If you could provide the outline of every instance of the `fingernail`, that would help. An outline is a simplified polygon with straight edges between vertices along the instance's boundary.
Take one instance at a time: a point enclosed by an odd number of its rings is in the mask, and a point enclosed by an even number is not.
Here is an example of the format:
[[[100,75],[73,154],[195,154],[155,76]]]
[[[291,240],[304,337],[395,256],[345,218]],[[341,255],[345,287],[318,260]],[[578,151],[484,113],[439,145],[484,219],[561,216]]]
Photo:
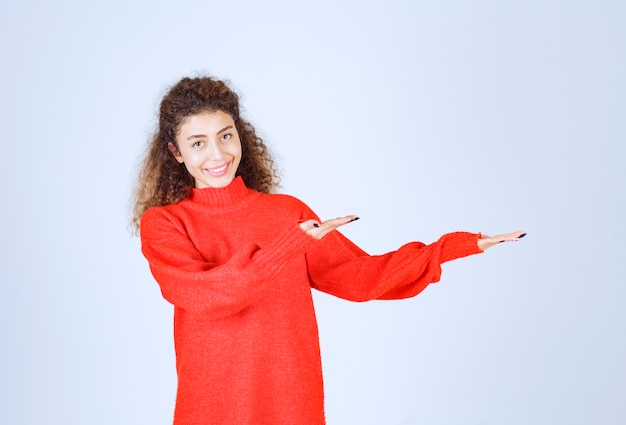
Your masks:
[[[315,228],[319,228],[321,226],[317,223],[313,223],[313,225]]]
[[[360,219],[360,217],[356,217],[352,219],[348,222],[348,223],[356,221]]]
[[[526,236],[526,233],[521,234],[518,238],[519,239],[520,239]]]

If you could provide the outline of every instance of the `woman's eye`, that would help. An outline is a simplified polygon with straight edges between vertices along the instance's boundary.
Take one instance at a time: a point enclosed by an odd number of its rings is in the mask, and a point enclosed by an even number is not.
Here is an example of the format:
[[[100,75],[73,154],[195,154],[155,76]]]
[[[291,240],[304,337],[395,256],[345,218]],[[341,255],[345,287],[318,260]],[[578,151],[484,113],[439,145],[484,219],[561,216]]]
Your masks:
[[[194,142],[192,146],[194,147],[198,147],[202,146],[202,142],[201,141],[198,141]]]
[[[230,134],[225,134],[222,136],[222,140],[228,140],[233,136]]]

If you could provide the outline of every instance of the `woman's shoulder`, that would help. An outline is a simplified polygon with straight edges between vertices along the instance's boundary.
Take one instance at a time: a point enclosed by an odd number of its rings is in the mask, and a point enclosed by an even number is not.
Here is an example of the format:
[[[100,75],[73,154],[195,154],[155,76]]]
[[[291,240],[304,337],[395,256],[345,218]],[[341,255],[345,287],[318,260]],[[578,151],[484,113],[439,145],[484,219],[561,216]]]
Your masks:
[[[270,194],[264,194],[261,198],[262,202],[266,202],[271,204],[274,206],[280,206],[288,208],[295,208],[303,210],[308,210],[310,209],[307,204],[302,201],[298,198],[292,195],[281,193],[274,193]]]
[[[172,204],[161,206],[154,206],[145,211],[142,216],[140,222],[141,231],[147,228],[156,228],[159,224],[168,223],[176,224],[181,222],[181,209],[180,202],[176,204]]]
[[[144,212],[142,219],[145,217],[155,218],[176,215],[176,212],[181,209],[181,204],[184,204],[188,199],[184,199],[179,202],[174,204],[170,204],[159,206],[155,206],[148,209]]]
[[[178,203],[162,206],[156,206],[149,209],[144,213],[140,221],[140,233],[149,229],[164,228],[181,230],[185,228],[189,223],[207,219],[207,217],[228,216],[232,218],[233,214],[226,214],[222,211],[214,211],[196,203],[189,199],[184,199]],[[315,216],[314,212],[302,201],[294,196],[282,193],[263,194],[258,192],[244,207],[228,210],[236,216],[249,213],[252,209],[257,214],[268,213],[272,214],[278,212],[286,216],[294,216],[311,218]]]

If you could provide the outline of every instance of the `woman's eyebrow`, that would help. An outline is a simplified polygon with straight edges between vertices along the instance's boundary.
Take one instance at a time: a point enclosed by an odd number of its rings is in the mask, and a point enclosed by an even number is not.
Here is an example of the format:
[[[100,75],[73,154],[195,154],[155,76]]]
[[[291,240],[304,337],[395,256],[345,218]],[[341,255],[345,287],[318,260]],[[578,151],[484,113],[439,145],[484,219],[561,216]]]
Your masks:
[[[225,127],[217,132],[216,134],[219,134],[229,129],[231,129],[234,127],[231,125],[229,125]]]
[[[192,135],[187,138],[187,140],[190,140],[198,138],[202,138],[206,137],[206,135],[200,134],[196,135]]]
[[[202,134],[195,134],[197,135],[192,135],[187,138],[187,140],[190,140],[198,138],[202,138],[207,137],[206,135]],[[234,128],[232,125],[229,125],[216,132],[216,134],[219,134],[227,130]]]

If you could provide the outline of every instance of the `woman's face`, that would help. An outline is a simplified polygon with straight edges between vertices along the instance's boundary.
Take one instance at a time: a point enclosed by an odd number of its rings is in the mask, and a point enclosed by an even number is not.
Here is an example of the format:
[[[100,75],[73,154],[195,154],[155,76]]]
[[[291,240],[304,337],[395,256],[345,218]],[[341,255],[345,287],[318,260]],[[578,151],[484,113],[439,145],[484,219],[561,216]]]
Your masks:
[[[184,163],[188,171],[194,178],[196,188],[222,188],[231,183],[234,178],[242,156],[241,142],[232,117],[223,111],[208,112],[190,116],[184,119],[176,138],[178,149],[170,142],[169,149],[179,163]]]

